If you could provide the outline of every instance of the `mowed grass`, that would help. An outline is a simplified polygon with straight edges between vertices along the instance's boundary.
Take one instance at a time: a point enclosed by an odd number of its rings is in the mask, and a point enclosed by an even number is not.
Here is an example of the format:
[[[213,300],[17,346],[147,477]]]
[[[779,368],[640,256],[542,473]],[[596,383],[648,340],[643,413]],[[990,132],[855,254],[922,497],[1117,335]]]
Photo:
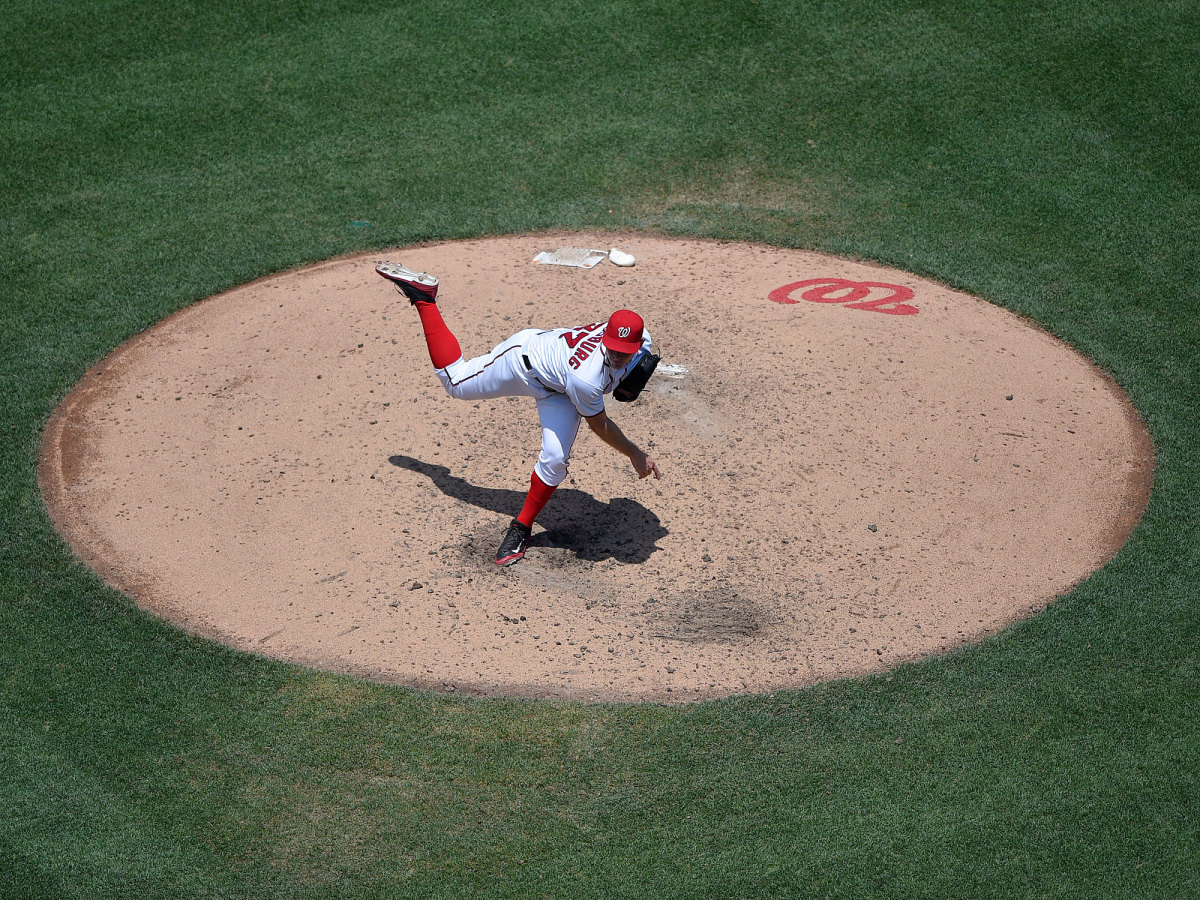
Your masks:
[[[1196,254],[1200,235],[1200,9],[1187,3],[1035,3],[511,2],[85,3],[13,0],[0,18],[0,810],[0,897],[1173,897],[1200,896],[1200,710],[1196,388],[1200,381]],[[974,292],[1037,321],[1093,358],[1128,390],[1156,441],[1155,491],[1141,527],[1111,564],[1040,615],[974,648],[872,678],[680,708],[470,700],[374,685],[247,657],[176,631],[140,612],[75,561],[47,520],[34,473],[42,425],[72,384],[113,347],[181,306],[258,276],[346,252],[451,237],[577,226],[631,228],[810,247],[884,261]]]

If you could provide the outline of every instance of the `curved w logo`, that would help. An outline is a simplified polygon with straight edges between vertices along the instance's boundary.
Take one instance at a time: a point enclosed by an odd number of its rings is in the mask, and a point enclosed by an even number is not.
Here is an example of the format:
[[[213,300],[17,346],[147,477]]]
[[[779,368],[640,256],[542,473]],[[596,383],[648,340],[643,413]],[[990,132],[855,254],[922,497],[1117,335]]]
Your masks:
[[[914,298],[914,292],[906,286],[875,282],[862,282],[833,277],[809,279],[785,285],[772,291],[767,297],[773,302],[791,304],[799,302],[790,295],[803,288],[807,288],[799,296],[806,301],[819,303],[842,304],[847,308],[871,311],[893,315],[915,315],[920,312],[918,308],[905,302]]]

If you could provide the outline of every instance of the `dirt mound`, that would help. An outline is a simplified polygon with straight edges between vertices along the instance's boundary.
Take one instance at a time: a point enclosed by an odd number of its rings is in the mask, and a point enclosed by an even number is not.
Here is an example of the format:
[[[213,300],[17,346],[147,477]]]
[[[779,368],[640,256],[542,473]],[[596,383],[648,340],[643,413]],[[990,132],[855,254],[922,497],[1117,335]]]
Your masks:
[[[1021,319],[978,299],[902,272],[811,253],[753,245],[614,234],[557,234],[445,243],[341,259],[261,280],[197,304],[131,340],[87,375],[60,406],[46,432],[40,476],[51,514],[80,557],[138,603],[186,628],[248,651],[392,682],[473,693],[676,702],[800,685],[873,671],[970,642],[1040,608],[1111,558],[1143,512],[1153,466],[1146,430],[1121,391],[1084,358]],[[638,481],[629,463],[582,429],[568,477],[539,520],[527,558],[508,570],[490,562],[507,523],[520,508],[539,441],[534,405],[527,398],[465,403],[448,399],[433,376],[415,311],[372,268],[385,258],[440,276],[439,307],[470,357],[523,328],[583,325],[625,306],[642,312],[666,365],[637,403],[609,403],[609,414],[661,463],[662,481]],[[539,250],[615,247],[634,254],[637,265],[582,268],[532,263]]]

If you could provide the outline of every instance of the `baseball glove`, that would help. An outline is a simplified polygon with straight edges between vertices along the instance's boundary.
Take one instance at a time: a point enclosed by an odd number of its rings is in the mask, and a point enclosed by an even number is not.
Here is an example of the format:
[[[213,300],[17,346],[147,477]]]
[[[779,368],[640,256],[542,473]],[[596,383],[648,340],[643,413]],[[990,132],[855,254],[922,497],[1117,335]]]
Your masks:
[[[652,353],[642,352],[637,361],[613,392],[613,398],[620,402],[631,402],[636,399],[644,389],[662,357]]]

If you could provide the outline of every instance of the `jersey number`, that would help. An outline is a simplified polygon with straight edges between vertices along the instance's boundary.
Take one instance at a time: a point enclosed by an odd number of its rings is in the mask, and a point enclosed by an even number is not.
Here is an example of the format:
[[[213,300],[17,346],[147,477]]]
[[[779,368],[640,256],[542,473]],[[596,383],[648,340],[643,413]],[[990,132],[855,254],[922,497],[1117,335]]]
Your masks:
[[[580,342],[596,329],[602,326],[604,323],[598,322],[576,328],[561,335],[564,340],[570,349],[574,350]]]

